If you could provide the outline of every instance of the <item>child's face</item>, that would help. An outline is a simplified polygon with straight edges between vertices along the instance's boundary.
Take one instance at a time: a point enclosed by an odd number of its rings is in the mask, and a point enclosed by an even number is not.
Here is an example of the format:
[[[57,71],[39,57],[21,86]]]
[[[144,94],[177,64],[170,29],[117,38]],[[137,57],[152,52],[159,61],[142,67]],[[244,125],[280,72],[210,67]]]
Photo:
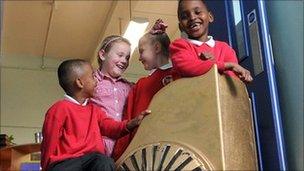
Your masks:
[[[140,56],[139,57],[139,61],[141,61],[143,65],[145,70],[151,70],[155,68],[156,68],[157,64],[156,58],[155,47],[150,41],[148,37],[146,36],[145,36],[140,39],[138,49],[139,47],[139,52]]]
[[[94,76],[93,75],[93,69],[91,65],[89,64],[84,64],[83,69],[83,73],[81,77],[80,78],[83,84],[83,92],[86,94],[87,98],[92,97],[93,97],[94,90],[97,85],[97,82]]]
[[[113,78],[117,78],[120,77],[127,68],[129,64],[130,53],[131,49],[130,50],[130,45],[124,42],[120,41],[121,42],[114,42],[109,52],[100,55],[100,59],[101,57],[103,61],[102,68],[102,70],[105,71],[105,74]]]
[[[208,27],[210,22],[213,22],[213,17],[211,13],[208,10],[204,3],[200,0],[186,0],[181,2],[179,12],[179,24],[181,29],[186,32],[189,37],[189,38],[202,41],[207,41],[208,31]]]

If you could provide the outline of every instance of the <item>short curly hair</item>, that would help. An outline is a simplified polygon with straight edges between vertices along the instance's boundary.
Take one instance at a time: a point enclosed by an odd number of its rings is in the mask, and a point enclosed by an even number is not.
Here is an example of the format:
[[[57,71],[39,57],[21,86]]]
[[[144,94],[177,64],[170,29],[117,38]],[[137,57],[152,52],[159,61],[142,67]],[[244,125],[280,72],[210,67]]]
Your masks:
[[[58,80],[61,87],[62,87],[66,94],[71,95],[73,95],[73,88],[74,82],[77,76],[82,70],[83,65],[88,64],[90,63],[82,59],[69,59],[71,60],[66,60],[61,63],[58,68],[57,72],[58,76]]]

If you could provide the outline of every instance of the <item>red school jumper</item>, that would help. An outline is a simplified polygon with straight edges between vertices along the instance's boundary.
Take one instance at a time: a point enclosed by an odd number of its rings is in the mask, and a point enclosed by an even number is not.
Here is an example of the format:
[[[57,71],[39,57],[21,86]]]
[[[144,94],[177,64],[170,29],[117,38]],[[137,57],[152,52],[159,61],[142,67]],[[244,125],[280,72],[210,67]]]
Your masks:
[[[155,94],[162,88],[170,82],[179,78],[178,74],[174,71],[170,64],[157,69],[151,74],[147,77],[141,78],[135,85],[131,90],[128,96],[125,110],[123,115],[123,119],[131,119],[135,117],[148,108],[150,102]],[[124,152],[134,136],[137,130],[135,129],[129,134],[117,140],[114,149],[112,156],[116,161]]]
[[[67,100],[62,100],[57,102],[47,111],[43,127],[43,139],[41,147],[42,156],[41,157],[41,165],[44,171],[53,163],[67,159],[79,157],[92,152],[97,152],[105,154],[105,149],[102,138],[103,135],[116,139],[128,133],[126,126],[127,121],[119,122],[107,117],[104,111],[103,111],[97,106],[89,102],[87,105],[83,106]]]
[[[170,46],[170,50],[172,63],[174,68],[181,76],[186,77],[190,77],[202,75],[206,73],[211,69],[214,64],[216,64],[220,73],[223,73],[229,76],[236,77],[238,78],[233,71],[225,70],[224,65],[225,62],[229,62],[238,63],[238,61],[235,52],[227,43],[219,41],[214,41],[212,37],[208,36],[209,40],[206,42],[200,42],[200,41],[181,38],[174,41]],[[199,58],[199,55],[204,52],[212,53],[215,57],[215,61],[207,60],[203,60]]]

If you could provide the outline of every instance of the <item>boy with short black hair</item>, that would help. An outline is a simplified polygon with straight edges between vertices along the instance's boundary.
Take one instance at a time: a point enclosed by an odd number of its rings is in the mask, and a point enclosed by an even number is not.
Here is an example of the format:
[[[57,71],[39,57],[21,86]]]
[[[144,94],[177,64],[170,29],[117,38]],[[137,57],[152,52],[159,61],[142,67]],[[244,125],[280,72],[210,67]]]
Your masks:
[[[57,102],[47,111],[43,127],[43,139],[41,149],[42,154],[41,165],[43,170],[59,171],[70,170],[68,171],[95,170],[106,170],[106,171],[115,169],[114,163],[112,159],[104,155],[105,151],[105,146],[101,143],[103,135],[116,139],[128,133],[140,124],[144,116],[151,112],[147,110],[143,112],[137,117],[129,121],[118,122],[106,116],[105,112],[89,101],[89,98],[93,96],[94,89],[96,85],[96,81],[93,76],[93,70],[91,65],[86,61],[79,59],[74,59],[62,62],[58,69],[58,75],[59,83],[66,93],[65,98]]]

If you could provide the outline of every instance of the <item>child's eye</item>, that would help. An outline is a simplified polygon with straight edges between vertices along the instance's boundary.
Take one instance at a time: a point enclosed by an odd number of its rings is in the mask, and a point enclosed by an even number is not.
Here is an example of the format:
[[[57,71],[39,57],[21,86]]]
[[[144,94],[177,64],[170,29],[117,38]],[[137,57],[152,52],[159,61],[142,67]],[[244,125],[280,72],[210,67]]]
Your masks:
[[[125,55],[123,53],[119,53],[117,54],[119,57],[123,57]]]
[[[195,13],[197,15],[198,15],[202,12],[200,10],[196,10]]]
[[[186,13],[181,13],[180,16],[181,21],[182,20],[187,19],[187,17]]]

